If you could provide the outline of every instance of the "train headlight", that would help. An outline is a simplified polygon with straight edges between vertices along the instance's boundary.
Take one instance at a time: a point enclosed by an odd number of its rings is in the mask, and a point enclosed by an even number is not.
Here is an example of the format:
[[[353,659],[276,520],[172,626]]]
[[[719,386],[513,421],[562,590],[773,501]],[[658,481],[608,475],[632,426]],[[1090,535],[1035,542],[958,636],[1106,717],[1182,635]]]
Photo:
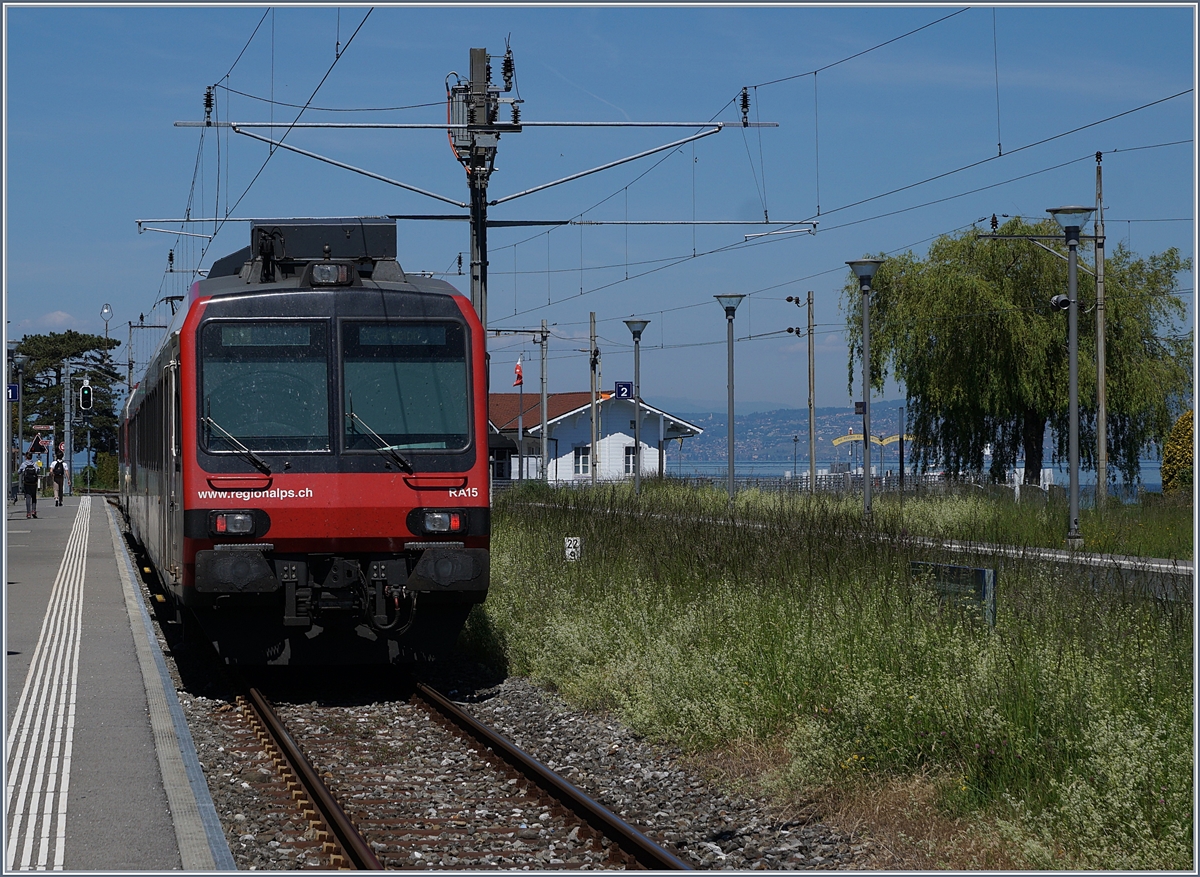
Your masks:
[[[429,533],[459,533],[466,529],[466,515],[460,511],[444,510],[425,510],[423,518],[425,531]]]
[[[215,512],[210,514],[210,532],[216,536],[239,535],[244,536],[254,534],[254,518],[252,514],[241,512]]]
[[[349,266],[345,264],[326,262],[312,264],[311,282],[313,286],[328,286],[349,285],[352,279]]]

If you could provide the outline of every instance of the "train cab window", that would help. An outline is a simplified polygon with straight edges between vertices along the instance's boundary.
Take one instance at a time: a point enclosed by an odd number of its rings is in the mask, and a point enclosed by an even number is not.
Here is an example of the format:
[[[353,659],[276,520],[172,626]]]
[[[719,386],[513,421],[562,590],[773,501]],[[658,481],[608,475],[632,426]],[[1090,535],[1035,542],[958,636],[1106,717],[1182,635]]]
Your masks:
[[[342,324],[342,427],[344,448],[349,451],[376,451],[384,444],[401,450],[460,450],[467,446],[471,436],[465,325],[452,321],[379,322],[347,321]]]
[[[329,358],[328,327],[325,322],[309,321],[255,320],[213,321],[204,325],[201,332],[201,384],[200,427],[201,445],[210,452],[235,451],[234,438],[252,450],[271,451],[330,451],[331,445],[329,414]]]

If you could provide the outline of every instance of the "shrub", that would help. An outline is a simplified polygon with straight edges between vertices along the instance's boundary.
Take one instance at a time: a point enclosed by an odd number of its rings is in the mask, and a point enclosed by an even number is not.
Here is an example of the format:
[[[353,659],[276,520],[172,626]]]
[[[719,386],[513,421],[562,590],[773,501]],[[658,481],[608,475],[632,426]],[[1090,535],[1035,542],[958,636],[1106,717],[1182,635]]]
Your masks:
[[[1161,470],[1163,494],[1167,494],[1190,489],[1192,485],[1193,471],[1193,462],[1194,412],[1189,410],[1177,420],[1168,437],[1163,456]]]

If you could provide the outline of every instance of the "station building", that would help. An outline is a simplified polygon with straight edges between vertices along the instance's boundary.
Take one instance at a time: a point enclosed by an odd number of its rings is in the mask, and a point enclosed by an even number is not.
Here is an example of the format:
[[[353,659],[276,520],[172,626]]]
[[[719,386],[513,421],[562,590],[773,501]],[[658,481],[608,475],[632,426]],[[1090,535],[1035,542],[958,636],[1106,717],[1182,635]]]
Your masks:
[[[585,391],[547,394],[547,460],[549,484],[590,483],[594,465],[598,482],[631,479],[635,471],[635,419],[638,408],[633,399],[621,398],[606,390],[597,395],[597,440],[594,454],[591,445],[591,392]],[[495,480],[540,479],[542,449],[541,398],[539,393],[493,393],[489,395],[489,451],[492,462],[492,475]],[[699,436],[703,429],[644,402],[640,404],[641,477],[653,477],[664,471],[667,442]]]

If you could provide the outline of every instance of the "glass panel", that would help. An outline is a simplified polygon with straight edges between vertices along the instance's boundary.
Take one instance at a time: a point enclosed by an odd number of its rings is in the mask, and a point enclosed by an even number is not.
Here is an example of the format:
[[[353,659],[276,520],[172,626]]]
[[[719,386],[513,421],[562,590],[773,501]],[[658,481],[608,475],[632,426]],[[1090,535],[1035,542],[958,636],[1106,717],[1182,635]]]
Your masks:
[[[328,333],[326,324],[316,322],[242,321],[206,323],[201,334],[201,416],[215,420],[216,427],[202,419],[200,425],[201,444],[209,451],[232,451],[237,447],[226,432],[251,449],[270,451],[327,451],[331,448],[329,417]]]
[[[393,323],[344,322],[343,326],[343,411],[356,417],[343,417],[343,441],[347,450],[376,450],[382,443],[400,449],[460,450],[469,443],[470,418],[465,326],[460,323],[446,321]]]

